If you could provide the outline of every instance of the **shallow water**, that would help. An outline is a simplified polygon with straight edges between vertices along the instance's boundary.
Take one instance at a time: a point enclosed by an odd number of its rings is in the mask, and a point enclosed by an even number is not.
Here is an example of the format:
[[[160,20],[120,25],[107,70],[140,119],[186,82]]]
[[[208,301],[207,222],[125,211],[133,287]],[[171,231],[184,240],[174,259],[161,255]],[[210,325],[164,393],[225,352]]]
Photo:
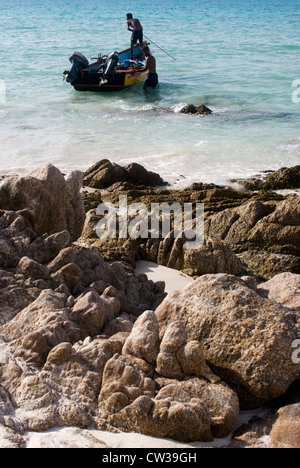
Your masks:
[[[251,176],[259,171],[300,164],[300,106],[298,88],[291,85],[299,78],[299,0],[205,0],[201,1],[147,0],[141,4],[124,0],[49,1],[41,2],[37,0],[7,2],[1,1],[1,46],[2,64],[0,79],[0,129],[1,159],[0,174],[21,173],[51,162],[65,172],[75,169],[84,170],[103,157],[122,164],[136,161],[159,173],[167,180],[179,187],[194,181],[223,183],[230,178]],[[70,68],[69,58],[76,49],[88,58],[126,48],[129,44],[130,33],[126,30],[125,16],[128,11],[139,17],[149,38],[177,59],[172,59],[152,43],[150,47],[157,60],[160,84],[156,90],[145,93],[140,85],[130,90],[107,94],[79,93],[61,79],[63,71]],[[214,111],[210,116],[189,116],[178,113],[185,103],[203,103]]]

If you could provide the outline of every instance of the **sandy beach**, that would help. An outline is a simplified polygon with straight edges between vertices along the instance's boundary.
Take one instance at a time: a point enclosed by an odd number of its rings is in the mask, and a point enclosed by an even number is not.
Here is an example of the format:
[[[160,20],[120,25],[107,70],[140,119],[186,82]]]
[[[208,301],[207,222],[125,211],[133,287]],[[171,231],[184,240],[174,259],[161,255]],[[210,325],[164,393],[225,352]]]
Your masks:
[[[168,294],[174,291],[182,289],[193,282],[193,278],[190,277],[177,270],[176,270],[159,265],[153,262],[150,262],[141,260],[137,262],[135,272],[136,275],[141,274],[146,274],[149,280],[156,282],[160,281],[164,281],[166,285],[165,290]]]
[[[226,438],[216,439],[212,442],[205,443],[201,442],[187,443],[179,443],[178,441],[153,437],[137,433],[128,433],[124,432],[114,433],[92,429],[81,429],[77,427],[67,427],[63,428],[56,428],[43,432],[31,432],[24,434],[27,448],[101,448],[124,449],[172,449],[180,451],[195,449],[212,448],[226,448],[231,444],[233,433],[229,434]],[[271,409],[266,407],[260,409],[241,412],[237,423],[235,429],[247,424],[252,418],[259,417],[263,418]],[[256,444],[262,448],[270,448],[270,441],[268,435],[262,435]]]

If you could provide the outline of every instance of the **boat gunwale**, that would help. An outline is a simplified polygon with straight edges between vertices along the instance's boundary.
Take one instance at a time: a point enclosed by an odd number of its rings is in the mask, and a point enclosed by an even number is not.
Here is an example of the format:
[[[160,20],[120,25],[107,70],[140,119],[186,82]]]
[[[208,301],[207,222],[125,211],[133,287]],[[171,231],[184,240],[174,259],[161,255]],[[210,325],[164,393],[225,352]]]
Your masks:
[[[120,52],[117,52],[119,56],[127,52],[130,52],[131,50],[131,48],[128,48]],[[95,61],[97,62],[94,62],[90,64],[89,63],[89,67],[95,66],[99,64],[99,61]],[[140,46],[136,44],[134,47],[134,49],[138,48]],[[105,54],[104,56],[106,56]]]

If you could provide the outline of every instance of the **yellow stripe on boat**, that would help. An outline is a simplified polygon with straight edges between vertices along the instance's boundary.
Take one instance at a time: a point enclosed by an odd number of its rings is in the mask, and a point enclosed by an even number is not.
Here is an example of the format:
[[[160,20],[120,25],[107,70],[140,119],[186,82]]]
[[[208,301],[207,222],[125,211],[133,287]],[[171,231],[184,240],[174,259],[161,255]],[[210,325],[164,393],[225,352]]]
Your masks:
[[[144,81],[146,77],[147,73],[146,71],[136,72],[138,71],[129,71],[125,73],[124,87],[128,87],[140,82]]]

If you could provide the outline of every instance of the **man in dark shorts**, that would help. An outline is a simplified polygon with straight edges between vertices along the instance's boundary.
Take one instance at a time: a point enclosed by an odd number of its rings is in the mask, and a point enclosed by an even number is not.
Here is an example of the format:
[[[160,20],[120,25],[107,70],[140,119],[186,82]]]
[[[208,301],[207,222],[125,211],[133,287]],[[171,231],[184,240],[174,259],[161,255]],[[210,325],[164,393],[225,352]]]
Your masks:
[[[154,89],[158,83],[158,76],[156,72],[156,61],[153,55],[152,55],[148,46],[143,46],[142,50],[146,58],[145,67],[144,65],[144,70],[148,71],[148,73],[143,89],[145,90],[150,87]]]
[[[143,29],[141,24],[139,20],[138,19],[134,19],[131,13],[126,14],[127,30],[132,31],[131,42],[131,59],[133,59],[133,53],[134,45],[139,41],[140,46],[142,45],[143,41]]]

